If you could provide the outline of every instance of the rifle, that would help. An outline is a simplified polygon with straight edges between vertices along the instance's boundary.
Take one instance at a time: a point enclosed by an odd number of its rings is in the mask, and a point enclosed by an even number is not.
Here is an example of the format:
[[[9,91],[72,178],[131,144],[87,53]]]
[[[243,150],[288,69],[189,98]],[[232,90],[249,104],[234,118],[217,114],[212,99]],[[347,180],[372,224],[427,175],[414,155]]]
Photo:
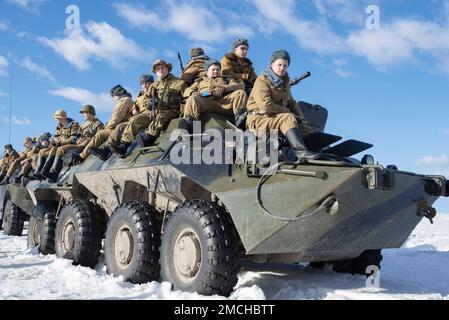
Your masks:
[[[179,60],[182,73],[183,73],[185,69],[184,70],[182,59],[180,54],[178,51],[178,58]]]
[[[289,83],[291,88],[293,86],[294,86],[298,84],[303,80],[311,76],[311,73],[308,71],[301,76],[297,78],[292,79]]]

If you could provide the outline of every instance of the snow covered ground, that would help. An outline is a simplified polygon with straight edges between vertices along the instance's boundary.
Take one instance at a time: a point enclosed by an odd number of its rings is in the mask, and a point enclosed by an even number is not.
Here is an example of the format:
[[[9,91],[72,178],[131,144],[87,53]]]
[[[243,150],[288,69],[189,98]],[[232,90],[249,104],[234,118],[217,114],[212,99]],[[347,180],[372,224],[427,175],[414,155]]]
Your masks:
[[[337,274],[329,270],[316,270],[301,266],[290,266],[270,265],[270,271],[262,271],[260,267],[248,266],[239,275],[239,281],[230,299],[410,299],[449,299],[449,215],[439,214],[433,226],[426,220],[420,224],[402,249],[383,251],[384,259],[380,276],[380,289],[366,288],[366,277]],[[205,297],[195,294],[171,291],[169,284],[156,282],[140,285],[135,285],[124,282],[122,278],[115,278],[107,274],[103,261],[98,264],[96,270],[72,266],[70,261],[58,259],[54,256],[40,256],[35,249],[31,250],[26,248],[26,237],[9,237],[0,232],[0,299],[170,299],[177,300],[200,299],[225,299],[221,297]]]

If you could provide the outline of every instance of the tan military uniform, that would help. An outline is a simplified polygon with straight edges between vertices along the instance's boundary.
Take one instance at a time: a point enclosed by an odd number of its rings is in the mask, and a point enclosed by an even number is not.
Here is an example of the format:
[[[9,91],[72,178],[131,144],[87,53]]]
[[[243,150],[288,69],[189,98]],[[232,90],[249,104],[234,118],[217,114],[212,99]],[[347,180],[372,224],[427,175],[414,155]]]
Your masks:
[[[248,88],[252,88],[257,78],[257,76],[253,67],[253,64],[250,59],[244,58],[241,62],[238,58],[234,53],[228,53],[222,58],[221,63],[222,75],[228,76],[236,80],[243,80]]]
[[[248,101],[247,108],[248,113],[247,124],[248,128],[257,135],[259,130],[269,130],[271,129],[280,130],[283,135],[289,130],[296,127],[300,128],[302,134],[305,135],[312,133],[312,129],[308,124],[301,110],[292,96],[288,77],[285,78],[284,85],[279,88],[275,87],[267,77],[260,75],[257,79]],[[297,119],[300,119],[300,127]]]
[[[244,109],[247,101],[247,96],[244,90],[244,85],[242,81],[237,81],[233,79],[228,80],[222,77],[214,78],[203,77],[186,90],[184,96],[189,97],[184,108],[184,118],[191,117],[197,120],[202,112],[210,112],[223,114],[227,115],[236,114],[239,109]],[[194,92],[198,92],[203,95],[206,92],[212,92],[217,86],[226,87],[225,95],[221,98],[212,96],[208,97],[196,96],[189,96]]]
[[[141,92],[137,98],[134,104],[134,108],[139,109],[140,113],[132,117],[127,124],[123,129],[119,137],[118,135],[118,140],[112,141],[110,142],[121,141],[127,143],[132,143],[135,137],[142,129],[146,128],[150,125],[151,121],[151,101],[153,86],[148,89],[148,92]]]
[[[87,119],[83,124],[79,131],[79,137],[76,141],[76,144],[69,144],[64,146],[58,147],[56,155],[62,157],[70,151],[77,150],[82,150],[92,139],[98,131],[103,129],[104,127],[103,123],[99,119],[95,118],[95,119],[91,121]]]
[[[203,56],[203,57],[199,56],[189,61],[181,76],[181,79],[185,81],[186,85],[188,86],[192,85],[195,79],[200,78],[206,76],[206,72],[204,68],[204,65],[207,59],[204,59],[207,57]]]
[[[157,108],[154,120],[149,125],[147,132],[154,137],[158,137],[168,124],[172,120],[180,116],[180,105],[183,99],[183,94],[186,89],[186,85],[184,81],[176,77],[170,73],[163,79],[158,79],[154,84],[157,99]]]
[[[25,147],[25,150],[19,153],[19,157],[13,161],[8,170],[8,171],[6,175],[9,177],[11,177],[14,173],[17,170],[22,169],[23,172],[21,162],[28,159],[30,155],[34,155],[33,148]]]
[[[39,150],[39,155],[45,157],[56,156],[58,149],[68,145],[72,145],[76,144],[76,141],[79,135],[80,126],[77,122],[69,118],[67,123],[64,127],[58,126],[55,134],[53,137],[53,141],[51,147]]]
[[[14,161],[20,157],[20,156],[14,149],[13,152],[9,155],[5,155],[5,157],[3,159],[3,163],[2,168],[0,174],[0,176],[11,176],[6,174],[8,173],[10,167],[14,162]]]
[[[107,140],[111,135],[119,124],[126,122],[133,108],[133,102],[131,98],[126,96],[118,100],[113,110],[112,116],[106,125],[104,129],[97,132],[90,142],[89,142],[80,155],[81,158],[85,159],[90,155],[89,148],[92,147],[97,148]]]

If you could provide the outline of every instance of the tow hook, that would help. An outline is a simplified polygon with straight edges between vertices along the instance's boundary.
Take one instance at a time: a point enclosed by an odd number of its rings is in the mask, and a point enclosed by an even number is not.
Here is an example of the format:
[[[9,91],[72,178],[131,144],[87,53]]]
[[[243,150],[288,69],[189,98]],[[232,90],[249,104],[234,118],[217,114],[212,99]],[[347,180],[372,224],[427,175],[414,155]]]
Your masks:
[[[421,203],[418,205],[417,212],[418,216],[428,218],[431,224],[435,224],[434,223],[433,219],[436,217],[437,213],[436,209],[432,207],[426,203]]]

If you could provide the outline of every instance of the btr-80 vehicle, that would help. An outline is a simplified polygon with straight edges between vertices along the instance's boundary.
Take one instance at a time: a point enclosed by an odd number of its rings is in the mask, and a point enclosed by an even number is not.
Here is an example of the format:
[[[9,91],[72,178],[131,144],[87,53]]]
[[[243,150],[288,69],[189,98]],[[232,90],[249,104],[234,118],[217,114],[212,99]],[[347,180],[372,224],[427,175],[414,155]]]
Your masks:
[[[316,267],[330,262],[336,271],[365,274],[368,266],[380,266],[382,248],[400,248],[423,218],[434,219],[436,212],[432,205],[441,196],[448,196],[449,186],[444,177],[422,175],[401,171],[395,165],[385,166],[376,164],[372,156],[367,155],[360,161],[352,157],[373,146],[353,139],[338,144],[341,137],[323,133],[327,118],[327,110],[319,106],[299,103],[315,132],[305,139],[309,149],[320,153],[322,158],[304,163],[292,162],[281,137],[274,142],[262,142],[279,157],[279,162],[269,163],[259,155],[260,140],[248,133],[244,134],[243,157],[237,152],[214,153],[209,145],[231,147],[235,144],[218,139],[213,133],[237,129],[226,117],[209,113],[202,115],[202,127],[200,133],[189,134],[178,129],[183,127],[181,119],[173,120],[152,147],[136,148],[126,157],[113,156],[105,162],[92,155],[82,164],[63,171],[57,184],[35,181],[27,184],[28,196],[35,206],[29,225],[29,244],[39,247],[40,252],[73,260],[74,264],[95,267],[103,247],[108,272],[138,284],[159,279],[172,283],[175,289],[209,295],[229,295],[236,284],[242,258],[261,262],[292,263],[309,262]],[[195,164],[188,163],[199,154],[230,160],[211,164],[203,159]],[[187,152],[184,163],[176,156]]]

